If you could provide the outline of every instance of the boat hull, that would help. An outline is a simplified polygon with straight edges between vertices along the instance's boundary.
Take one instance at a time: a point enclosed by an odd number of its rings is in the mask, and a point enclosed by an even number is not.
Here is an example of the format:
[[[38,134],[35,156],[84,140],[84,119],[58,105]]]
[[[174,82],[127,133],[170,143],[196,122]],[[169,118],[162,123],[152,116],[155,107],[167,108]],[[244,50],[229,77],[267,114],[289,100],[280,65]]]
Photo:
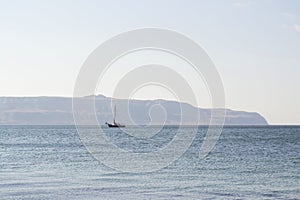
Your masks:
[[[121,127],[125,127],[125,125],[118,124],[114,124],[106,123],[108,126],[108,127],[115,128]]]

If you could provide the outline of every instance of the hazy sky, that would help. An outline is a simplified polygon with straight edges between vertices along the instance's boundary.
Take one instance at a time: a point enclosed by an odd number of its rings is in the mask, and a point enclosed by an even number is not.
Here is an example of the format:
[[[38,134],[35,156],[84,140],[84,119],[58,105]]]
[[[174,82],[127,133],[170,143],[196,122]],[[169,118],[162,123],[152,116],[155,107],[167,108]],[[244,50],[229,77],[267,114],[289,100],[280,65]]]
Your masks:
[[[75,80],[82,64],[89,54],[100,44],[111,37],[122,32],[143,27],[154,27],[171,29],[187,35],[203,47],[207,52],[214,62],[222,78],[226,95],[226,107],[233,109],[259,112],[272,124],[300,124],[300,1],[276,1],[270,0],[260,1],[170,1],[155,0],[147,1],[130,1],[126,0],[110,1],[10,1],[2,0],[0,6],[0,96],[72,96]],[[209,104],[203,103],[204,107]]]

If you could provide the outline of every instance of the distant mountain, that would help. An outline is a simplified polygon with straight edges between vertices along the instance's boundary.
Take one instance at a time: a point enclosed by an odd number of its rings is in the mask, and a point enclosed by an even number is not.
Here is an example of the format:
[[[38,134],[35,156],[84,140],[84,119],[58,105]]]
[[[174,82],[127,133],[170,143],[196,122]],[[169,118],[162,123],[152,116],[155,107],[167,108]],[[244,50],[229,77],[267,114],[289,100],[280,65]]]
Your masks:
[[[74,125],[72,105],[72,98],[62,97],[0,97],[0,125]],[[128,125],[134,124],[143,125],[151,124],[154,125],[158,125],[164,123],[168,125],[176,125],[180,124],[181,118],[180,106],[189,113],[189,111],[194,112],[199,112],[200,116],[200,120],[195,123],[194,119],[186,114],[182,124],[187,125],[194,125],[196,124],[205,125],[209,124],[210,117],[212,110],[208,109],[197,108],[185,103],[181,103],[173,101],[161,100],[131,100],[113,99],[117,106],[117,120]],[[226,108],[227,116],[226,114],[225,125],[268,125],[267,121],[259,114],[255,112],[234,111]],[[97,114],[97,118],[100,124],[104,124],[106,121],[111,123],[113,116],[111,107],[111,98],[100,95],[95,97],[95,109]],[[130,118],[127,116],[129,112]]]

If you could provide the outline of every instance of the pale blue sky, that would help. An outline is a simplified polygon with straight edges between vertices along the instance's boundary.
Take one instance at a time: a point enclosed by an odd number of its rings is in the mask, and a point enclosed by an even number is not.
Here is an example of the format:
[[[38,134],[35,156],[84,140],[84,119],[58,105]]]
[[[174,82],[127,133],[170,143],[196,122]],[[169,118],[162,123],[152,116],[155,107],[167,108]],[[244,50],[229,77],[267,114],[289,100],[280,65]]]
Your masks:
[[[93,49],[106,40],[115,35],[128,30],[146,27],[154,27],[171,29],[187,35],[203,47],[215,63],[223,80],[226,96],[226,104],[228,108],[250,111],[257,111],[267,118],[268,122],[274,124],[300,124],[300,9],[300,1],[275,1],[271,0],[259,1],[165,1],[158,0],[142,1],[46,1],[0,1],[0,96],[72,96],[74,83],[82,63]]]

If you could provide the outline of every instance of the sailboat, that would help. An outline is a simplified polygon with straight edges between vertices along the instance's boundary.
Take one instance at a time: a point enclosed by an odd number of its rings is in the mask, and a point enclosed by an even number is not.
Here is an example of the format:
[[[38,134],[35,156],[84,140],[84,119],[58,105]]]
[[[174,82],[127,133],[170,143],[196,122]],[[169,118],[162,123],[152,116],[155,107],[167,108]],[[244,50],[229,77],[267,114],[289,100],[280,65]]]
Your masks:
[[[113,119],[114,117],[112,125],[111,123],[106,123],[108,122],[104,123],[107,124],[109,128],[110,127],[125,127],[125,125],[120,124],[115,121],[116,117],[116,104],[114,107],[114,115]]]

